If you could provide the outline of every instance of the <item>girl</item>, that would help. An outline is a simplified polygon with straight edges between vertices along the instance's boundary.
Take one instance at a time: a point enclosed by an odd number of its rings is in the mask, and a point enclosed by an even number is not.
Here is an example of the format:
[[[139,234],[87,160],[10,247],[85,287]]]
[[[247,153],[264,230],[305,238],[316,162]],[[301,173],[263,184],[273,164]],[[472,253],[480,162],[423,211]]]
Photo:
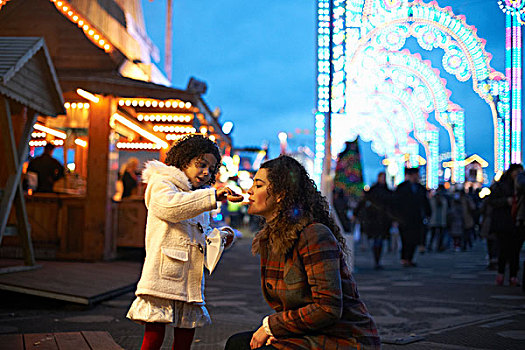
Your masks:
[[[302,165],[291,157],[282,156],[262,164],[254,178],[254,184],[248,192],[250,205],[248,213],[265,218],[265,226],[254,238],[252,249],[254,253],[260,254],[261,264],[261,282],[263,297],[276,312],[264,318],[260,327],[255,331],[236,334],[229,338],[226,344],[226,350],[271,349],[381,349],[380,341],[375,323],[357,292],[356,284],[344,260],[345,245],[344,239],[329,212],[327,201],[320,193]]]
[[[167,153],[165,164],[155,160],[147,162],[141,179],[148,184],[145,193],[145,201],[148,211],[145,242],[146,256],[141,277],[136,290],[136,297],[128,312],[127,317],[146,326],[141,350],[160,349],[163,342],[166,323],[174,327],[174,336],[173,349],[190,349],[196,327],[200,327],[211,323],[204,301],[204,280],[203,272],[205,248],[205,238],[211,229],[209,211],[217,207],[217,202],[227,199],[238,200],[230,189],[226,187],[216,190],[206,186],[214,183],[221,157],[218,148],[215,143],[201,135],[190,135],[177,142]],[[225,228],[224,235],[229,246],[233,239],[233,231],[229,228]]]

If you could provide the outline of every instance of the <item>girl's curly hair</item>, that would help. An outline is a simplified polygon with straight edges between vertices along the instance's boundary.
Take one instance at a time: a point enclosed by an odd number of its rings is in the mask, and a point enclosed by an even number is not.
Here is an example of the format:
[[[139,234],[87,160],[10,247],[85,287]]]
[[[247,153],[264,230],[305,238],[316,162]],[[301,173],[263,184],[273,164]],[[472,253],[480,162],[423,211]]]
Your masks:
[[[327,200],[318,190],[316,185],[302,165],[292,157],[282,155],[277,158],[267,161],[261,165],[261,169],[267,169],[267,176],[269,181],[268,190],[269,194],[281,200],[277,203],[278,209],[278,215],[270,222],[266,223],[272,231],[281,232],[286,232],[294,225],[304,222],[308,224],[313,223],[320,223],[326,225],[332,232],[338,241],[342,252],[346,254],[345,238],[343,237],[339,228],[330,214],[330,210]]]
[[[203,155],[209,153],[214,155],[217,160],[217,164],[215,168],[211,170],[211,176],[210,180],[207,184],[211,185],[215,183],[215,179],[221,162],[221,157],[219,149],[216,143],[200,134],[190,134],[180,139],[175,143],[173,145],[166,155],[165,164],[176,167],[182,170],[186,169],[190,164],[192,160],[196,158],[199,159],[203,157]]]

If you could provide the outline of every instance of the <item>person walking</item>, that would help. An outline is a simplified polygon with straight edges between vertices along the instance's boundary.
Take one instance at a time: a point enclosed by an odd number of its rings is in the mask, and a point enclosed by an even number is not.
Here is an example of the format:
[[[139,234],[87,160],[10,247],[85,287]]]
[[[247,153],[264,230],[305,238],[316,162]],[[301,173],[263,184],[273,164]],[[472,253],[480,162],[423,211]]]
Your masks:
[[[276,312],[262,319],[262,325],[255,331],[239,333],[231,336],[225,346],[225,350],[271,349],[311,349],[315,350],[330,349],[381,349],[381,344],[376,325],[359,295],[355,281],[345,262],[345,240],[329,211],[328,202],[320,193],[302,165],[290,156],[281,156],[262,164],[254,178],[254,183],[249,192],[249,214],[263,217],[265,221],[263,229],[256,234],[252,244],[252,253],[260,255],[262,293],[267,302]]]
[[[392,202],[392,192],[388,187],[386,183],[386,173],[380,172],[377,177],[377,182],[371,186],[369,190],[365,192],[363,200],[366,203],[361,207],[366,213],[362,216],[367,219],[363,224],[365,232],[372,241],[372,249],[375,265],[375,269],[382,269],[381,260],[384,240],[388,238],[392,224],[392,219],[388,210]]]
[[[430,234],[430,239],[427,245],[427,249],[430,253],[433,249],[434,242],[436,239],[436,250],[439,252],[445,251],[446,247],[443,242],[445,231],[447,225],[448,203],[446,190],[443,184],[440,184],[437,189],[432,195],[429,200],[429,202],[431,209],[431,215],[429,220]]]
[[[503,285],[505,275],[506,265],[509,264],[509,283],[512,287],[518,285],[517,273],[519,267],[513,257],[515,253],[516,247],[518,241],[514,219],[512,215],[512,206],[516,204],[515,193],[515,181],[518,174],[524,170],[522,164],[511,164],[508,169],[504,172],[499,181],[494,182],[490,189],[491,192],[487,199],[488,203],[492,208],[491,227],[491,231],[495,232],[498,240],[499,251],[498,262],[498,273],[496,277],[496,285]]]
[[[461,187],[460,194],[460,200],[462,208],[463,216],[463,234],[461,250],[465,251],[473,246],[473,240],[475,237],[475,225],[476,205],[469,195]]]
[[[516,240],[515,249],[512,256],[513,265],[519,267],[521,250],[525,239],[525,172],[522,171],[517,174],[515,183],[516,193],[516,208],[515,212],[516,234]],[[522,274],[522,278],[521,282],[523,291],[525,291],[525,260],[523,264]],[[516,280],[516,286],[520,282]]]
[[[420,244],[425,233],[425,219],[431,214],[431,210],[425,187],[419,183],[420,180],[418,168],[405,168],[405,181],[398,185],[397,189],[395,190],[392,210],[399,225],[399,229],[402,243],[401,254],[401,262],[404,267],[412,267],[417,266],[413,260],[416,247]]]
[[[143,174],[143,180],[148,184],[145,193],[145,202],[148,209],[145,242],[146,256],[140,279],[137,286],[136,296],[126,316],[135,322],[146,325],[141,350],[156,350],[161,348],[164,338],[166,325],[172,326],[174,330],[173,350],[190,350],[196,328],[212,323],[204,302],[204,268],[206,239],[211,232],[209,212],[217,207],[217,202],[226,199],[232,200],[233,191],[226,187],[217,189],[207,187],[214,183],[221,159],[218,147],[215,143],[202,135],[192,134],[181,139],[168,151],[165,164],[155,160],[147,162]],[[231,228],[223,227],[220,233],[227,245],[233,241],[233,232]]]
[[[452,196],[450,203],[450,209],[447,215],[447,224],[448,232],[453,241],[453,247],[454,251],[459,252],[461,249],[464,232],[464,209],[461,200],[461,189],[456,188]]]

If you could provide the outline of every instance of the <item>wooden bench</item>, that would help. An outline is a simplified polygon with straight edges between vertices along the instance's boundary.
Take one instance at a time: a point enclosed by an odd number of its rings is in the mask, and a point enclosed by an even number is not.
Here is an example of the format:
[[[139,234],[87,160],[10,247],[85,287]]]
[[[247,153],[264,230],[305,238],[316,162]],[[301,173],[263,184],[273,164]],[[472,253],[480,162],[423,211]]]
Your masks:
[[[84,331],[80,332],[50,333],[20,334],[0,335],[0,348],[7,350],[28,350],[30,349],[47,350],[122,350],[122,348],[116,343],[108,332],[102,331]]]

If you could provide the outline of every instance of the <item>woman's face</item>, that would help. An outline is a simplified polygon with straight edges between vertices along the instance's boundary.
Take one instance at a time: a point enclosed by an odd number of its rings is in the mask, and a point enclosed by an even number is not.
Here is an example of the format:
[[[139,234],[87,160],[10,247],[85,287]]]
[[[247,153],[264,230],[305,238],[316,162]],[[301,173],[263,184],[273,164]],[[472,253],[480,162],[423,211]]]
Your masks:
[[[277,202],[273,196],[269,194],[268,189],[269,185],[268,176],[268,169],[262,168],[255,174],[253,185],[248,191],[250,204],[248,210],[248,214],[262,216],[269,222],[276,215],[277,207]]]
[[[216,167],[217,161],[214,155],[210,153],[205,153],[202,157],[194,158],[187,167],[183,171],[188,178],[193,188],[199,188],[206,184],[211,178],[213,171]]]

